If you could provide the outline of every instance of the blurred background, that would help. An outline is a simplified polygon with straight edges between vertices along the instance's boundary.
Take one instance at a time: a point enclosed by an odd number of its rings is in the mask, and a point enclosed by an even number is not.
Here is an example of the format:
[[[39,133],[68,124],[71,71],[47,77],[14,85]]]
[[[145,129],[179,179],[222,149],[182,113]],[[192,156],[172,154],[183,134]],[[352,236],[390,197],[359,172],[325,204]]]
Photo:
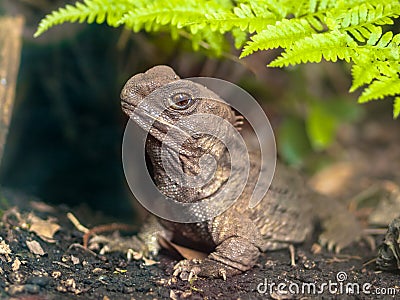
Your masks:
[[[135,73],[142,72],[157,64],[171,65],[181,77],[204,76],[213,76],[238,84],[254,96],[264,108],[275,130],[280,158],[286,162],[311,174],[335,159],[338,148],[337,141],[351,140],[354,133],[349,124],[361,124],[368,111],[373,111],[371,121],[380,115],[391,122],[392,108],[391,103],[373,103],[361,106],[356,103],[357,93],[348,94],[351,81],[349,66],[341,63],[308,64],[293,68],[281,69],[267,68],[266,64],[279,54],[279,50],[256,53],[240,61],[236,58],[239,52],[230,48],[220,58],[203,50],[193,52],[190,41],[182,39],[174,42],[168,34],[133,33],[122,28],[111,28],[104,25],[66,24],[51,29],[36,40],[33,35],[41,18],[55,9],[72,1],[30,0],[2,0],[0,6],[1,15],[22,15],[25,19],[21,64],[19,70],[14,110],[0,172],[0,184],[37,196],[49,203],[64,203],[74,206],[84,203],[97,210],[127,220],[134,214],[131,195],[124,178],[121,159],[121,145],[123,132],[127,119],[120,109],[119,93],[125,82]]]

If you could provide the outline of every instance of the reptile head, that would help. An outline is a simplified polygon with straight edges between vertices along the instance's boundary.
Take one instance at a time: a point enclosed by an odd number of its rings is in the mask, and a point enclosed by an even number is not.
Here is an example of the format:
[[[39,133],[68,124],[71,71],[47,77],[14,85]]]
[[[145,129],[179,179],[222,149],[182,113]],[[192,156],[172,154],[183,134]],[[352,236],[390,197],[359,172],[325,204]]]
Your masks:
[[[230,155],[223,140],[236,136],[232,131],[238,120],[232,108],[216,94],[202,85],[190,80],[181,80],[169,66],[157,66],[144,73],[135,75],[127,81],[121,93],[122,107],[124,111],[128,116],[148,133],[146,143],[146,150],[152,162],[154,171],[158,174],[154,178],[158,186],[164,186],[167,193],[171,193],[177,201],[193,202],[213,194],[229,178],[230,170]],[[168,177],[163,172],[163,168],[167,165],[171,166],[172,173],[180,174],[184,173],[187,178],[198,178],[201,188],[189,187],[182,187],[176,182],[172,183],[168,181]],[[230,132],[227,127],[231,128]]]
[[[193,203],[216,194],[229,179],[231,172],[231,150],[241,148],[237,146],[241,139],[235,128],[240,123],[232,108],[214,92],[202,85],[191,80],[181,80],[168,66],[157,66],[144,73],[135,75],[127,81],[121,93],[122,107],[125,113],[137,124],[147,132],[146,151],[152,164],[153,178],[159,189],[164,195],[169,196],[180,202],[189,202]],[[235,169],[237,175],[242,166]],[[245,153],[241,153],[240,158],[245,157]],[[240,153],[238,149],[232,153]]]
[[[160,66],[156,66],[150,69],[144,73],[140,73],[133,76],[127,81],[120,94],[122,109],[128,116],[132,116],[132,110],[139,105],[141,101],[155,90],[169,83],[180,79],[178,75],[176,75],[172,68],[167,66],[161,65]]]
[[[237,120],[234,112],[229,105],[213,92],[204,86],[189,80],[181,80],[169,66],[156,66],[143,73],[137,74],[130,78],[125,85],[121,93],[121,105],[124,112],[131,117],[145,130],[158,140],[163,141],[165,135],[169,130],[178,128],[174,125],[180,121],[179,129],[181,135],[189,137],[194,130],[192,121],[185,122],[185,117],[187,117],[201,114],[202,118],[207,118],[207,115],[212,116],[216,116],[234,125]],[[215,130],[218,130],[218,124],[215,124]]]

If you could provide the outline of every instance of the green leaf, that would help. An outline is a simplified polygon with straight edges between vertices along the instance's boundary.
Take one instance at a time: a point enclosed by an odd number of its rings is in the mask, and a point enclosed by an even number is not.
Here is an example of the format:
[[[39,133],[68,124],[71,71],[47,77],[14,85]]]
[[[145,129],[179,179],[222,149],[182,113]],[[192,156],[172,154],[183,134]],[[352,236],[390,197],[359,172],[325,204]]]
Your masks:
[[[319,103],[315,103],[310,106],[310,111],[306,120],[306,130],[310,140],[313,150],[322,150],[327,148],[331,144],[334,139],[339,118],[334,116],[328,111]]]
[[[317,102],[321,105],[323,110],[334,118],[338,120],[338,122],[349,122],[356,121],[362,115],[363,111],[361,107],[355,101],[351,101],[347,98],[331,98],[324,101]]]
[[[396,97],[394,100],[393,113],[393,118],[398,118],[400,114],[400,97]]]
[[[278,150],[284,161],[292,165],[300,165],[305,159],[312,151],[307,135],[305,131],[304,121],[300,119],[294,117],[286,118],[279,128],[277,138]]]

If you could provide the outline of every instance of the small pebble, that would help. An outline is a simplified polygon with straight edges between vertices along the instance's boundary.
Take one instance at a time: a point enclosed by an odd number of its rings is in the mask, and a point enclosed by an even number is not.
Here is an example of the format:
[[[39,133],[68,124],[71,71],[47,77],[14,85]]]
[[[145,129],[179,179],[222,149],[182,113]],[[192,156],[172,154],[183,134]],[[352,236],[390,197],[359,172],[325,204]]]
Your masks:
[[[85,260],[82,261],[82,266],[85,267],[90,264]]]
[[[60,277],[61,277],[62,273],[59,271],[53,271],[51,275],[54,279],[56,279]]]
[[[79,258],[72,255],[71,256],[71,260],[74,265],[76,265],[80,263],[80,259]]]
[[[303,264],[304,268],[309,270],[315,268],[316,264],[315,262],[307,259]]]
[[[265,263],[265,267],[270,268],[272,268],[274,265],[275,267],[275,265],[274,261],[270,260],[267,260]]]
[[[18,271],[20,267],[21,263],[21,262],[18,257],[16,258],[15,259],[12,265],[12,270],[14,271]]]
[[[98,268],[93,269],[93,271],[91,271],[95,274],[99,274],[107,272],[103,269],[101,268],[96,267]]]

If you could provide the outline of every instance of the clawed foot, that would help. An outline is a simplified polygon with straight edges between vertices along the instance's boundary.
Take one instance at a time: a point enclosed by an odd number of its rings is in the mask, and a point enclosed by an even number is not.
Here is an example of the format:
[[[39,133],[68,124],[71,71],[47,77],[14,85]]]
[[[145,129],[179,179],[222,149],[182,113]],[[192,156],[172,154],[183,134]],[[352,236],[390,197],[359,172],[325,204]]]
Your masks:
[[[197,276],[200,272],[200,267],[197,265],[202,261],[197,259],[193,259],[191,260],[183,260],[177,263],[174,267],[174,271],[173,276],[179,276],[182,280],[187,281],[191,281],[193,277]]]
[[[362,238],[366,238],[363,235],[363,231],[361,226],[355,219],[351,218],[345,220],[344,218],[332,218],[323,223],[325,229],[322,233],[319,238],[319,243],[330,251],[334,251],[335,253],[339,253],[343,249],[347,247],[352,243],[358,241]]]
[[[241,273],[240,271],[228,266],[213,260],[206,258],[202,260],[198,259],[187,260],[183,260],[177,263],[174,267],[174,271],[173,276],[180,276],[178,277],[185,281],[190,281],[197,276],[217,278],[221,278],[225,280],[232,275]]]

